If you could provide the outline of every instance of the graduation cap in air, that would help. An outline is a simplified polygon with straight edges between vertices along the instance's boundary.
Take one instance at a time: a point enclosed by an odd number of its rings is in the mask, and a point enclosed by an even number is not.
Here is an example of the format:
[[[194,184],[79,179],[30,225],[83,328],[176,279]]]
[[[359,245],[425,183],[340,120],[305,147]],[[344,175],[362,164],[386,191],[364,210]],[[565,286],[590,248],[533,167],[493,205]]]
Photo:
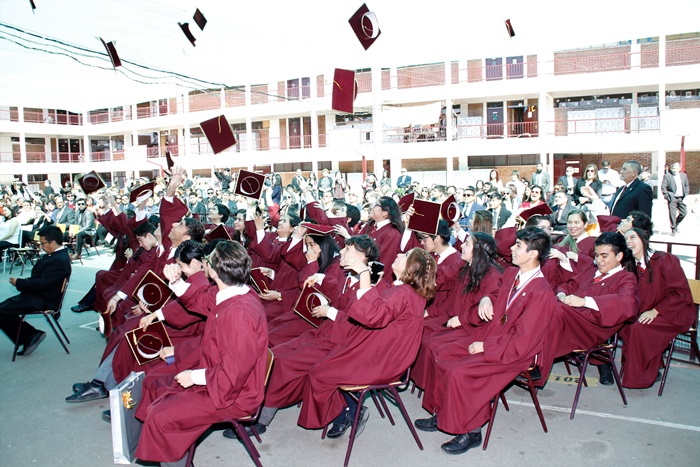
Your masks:
[[[224,115],[218,116],[200,123],[200,126],[205,134],[215,154],[217,154],[236,144],[236,139],[228,122]]]
[[[145,200],[153,196],[154,193],[155,183],[154,181],[150,181],[138,187],[134,188],[130,191],[130,203],[139,204]]]
[[[515,33],[511,23],[511,21],[512,20],[508,19],[506,20],[505,21],[505,25],[508,32],[510,38],[514,37],[515,35]]]
[[[171,172],[174,165],[174,162],[171,156],[171,152],[168,150],[165,151],[165,152],[167,168],[167,172]]]
[[[253,199],[259,199],[264,187],[265,176],[259,173],[243,170],[243,169],[239,171],[234,189],[234,193]]]
[[[113,41],[105,42],[100,36],[99,38],[105,48],[107,52],[111,62],[114,68],[121,66],[121,61],[118,55]]]
[[[78,179],[78,182],[85,194],[89,194],[97,191],[102,188],[106,186],[104,182],[101,178],[95,171],[91,171]]]
[[[334,75],[332,97],[332,109],[342,112],[350,113],[354,113],[354,102],[357,95],[357,86],[355,78],[355,71],[340,69],[335,69]]]
[[[376,15],[374,12],[370,12],[366,4],[363,4],[352,16],[348,21],[356,36],[365,50],[369,48],[379,36],[381,33]]]
[[[199,9],[197,8],[193,17],[193,19],[200,29],[201,30],[203,31],[206,24],[207,24],[207,20]]]
[[[34,0],[29,0],[29,2],[34,13],[34,10],[36,10],[36,6]]]
[[[329,235],[335,232],[334,226],[317,224],[309,222],[302,222],[298,225],[308,230],[309,234],[318,235]]]
[[[458,221],[461,216],[461,211],[459,206],[456,202],[454,194],[452,194],[442,203],[441,208],[441,215],[444,220],[451,224]]]
[[[183,33],[186,37],[193,47],[197,45],[195,43],[196,39],[189,29],[189,23],[187,22],[183,23],[177,22],[180,27]]]

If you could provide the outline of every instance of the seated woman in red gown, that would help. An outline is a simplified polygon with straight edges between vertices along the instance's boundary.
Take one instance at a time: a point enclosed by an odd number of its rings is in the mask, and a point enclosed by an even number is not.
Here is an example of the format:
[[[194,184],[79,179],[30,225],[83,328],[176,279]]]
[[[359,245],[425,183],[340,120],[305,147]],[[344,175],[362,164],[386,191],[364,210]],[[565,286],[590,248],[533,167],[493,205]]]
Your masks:
[[[145,410],[144,424],[136,454],[139,459],[161,462],[161,465],[185,465],[189,447],[214,423],[252,414],[264,399],[264,385],[267,363],[267,324],[260,299],[246,284],[250,275],[251,261],[244,248],[237,242],[226,241],[218,244],[215,250],[206,260],[209,274],[219,289],[214,298],[202,303],[201,297],[194,296],[180,279],[180,269],[173,265],[167,266],[165,272],[175,293],[185,305],[203,312],[209,311],[201,346],[201,356],[196,369],[181,372],[160,387],[158,396]]]
[[[494,303],[499,292],[503,270],[496,261],[496,242],[490,235],[482,232],[474,232],[462,245],[461,260],[466,262],[459,273],[457,285],[452,292],[454,299],[449,320],[444,319],[439,326],[436,321],[430,325],[426,324],[423,334],[421,347],[411,373],[412,381],[421,389],[432,383],[431,377],[433,373],[430,357],[433,349],[448,346],[454,342],[467,338],[478,327],[487,322],[478,317],[480,301],[487,295]],[[438,283],[439,285],[440,268],[438,264]]]
[[[392,269],[398,280],[382,294],[377,287],[371,287],[370,272],[362,261],[352,262],[352,270],[360,276],[360,289],[357,293],[359,298],[347,312],[346,330],[345,337],[324,357],[310,369],[302,393],[303,402],[298,421],[299,426],[309,429],[321,429],[333,421],[333,426],[327,435],[335,438],[341,435],[351,426],[351,415],[356,407],[354,400],[338,389],[345,384],[368,385],[398,380],[414,361],[420,345],[426,300],[433,297],[435,286],[436,262],[425,250],[415,248],[409,251],[407,255],[399,254],[392,265]],[[356,428],[359,435],[369,415],[367,409],[363,407],[360,425]],[[318,312],[319,316],[327,313],[325,309]]]
[[[633,228],[626,232],[625,237],[628,245],[637,263],[641,313],[637,320],[621,329],[619,334],[624,343],[622,350],[622,360],[624,367],[622,385],[627,388],[649,388],[655,383],[662,361],[663,352],[677,334],[688,331],[696,316],[696,309],[686,276],[677,257],[671,254],[652,250],[649,246],[649,239],[641,229]]]

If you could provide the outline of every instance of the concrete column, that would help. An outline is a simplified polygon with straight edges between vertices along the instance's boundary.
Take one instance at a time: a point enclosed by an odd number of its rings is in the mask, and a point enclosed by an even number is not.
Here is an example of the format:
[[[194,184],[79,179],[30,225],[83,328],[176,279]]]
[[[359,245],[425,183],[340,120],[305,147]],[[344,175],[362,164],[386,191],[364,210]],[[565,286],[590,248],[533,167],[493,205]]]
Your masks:
[[[453,158],[450,154],[446,159],[446,185],[450,185],[454,184],[455,176],[453,168]]]
[[[659,108],[660,124],[664,119],[660,117],[667,111],[665,95],[666,91],[666,38],[664,34],[660,34],[659,37],[659,84]],[[664,173],[664,169],[666,164],[666,154],[663,137],[659,137],[658,140],[659,144],[657,166],[657,172],[659,175],[659,186]],[[657,191],[657,199],[660,205],[666,203],[659,187]],[[663,134],[663,129],[661,129],[661,134]]]
[[[631,48],[631,68],[641,68],[641,45],[636,39],[632,39]]]
[[[222,88],[220,90],[220,108],[223,109],[226,107],[225,102],[225,90],[226,89]]]
[[[375,64],[372,68],[372,84],[373,106],[372,112],[373,118],[374,140],[374,172],[378,180],[381,179],[382,170],[382,152],[384,136],[383,128],[382,107],[382,90],[381,85],[382,81],[381,74],[381,67]],[[396,69],[392,67],[392,76],[395,76]],[[364,155],[369,159],[369,155]]]
[[[81,162],[93,162],[91,156],[91,146],[89,136],[88,134],[84,134],[83,137],[83,155],[81,159]]]
[[[311,147],[316,150],[319,146],[319,134],[318,119],[318,115],[316,110],[311,110],[310,121],[310,127],[311,135],[310,133],[311,143]],[[311,87],[315,89],[315,85]]]
[[[390,67],[390,89],[398,89],[398,84],[397,67]],[[381,77],[382,72],[381,71],[381,67],[377,67],[379,80],[379,85],[375,88],[374,79],[374,74],[375,76],[374,68],[372,73],[373,79],[373,88],[374,92],[382,90],[381,83],[382,82]]]
[[[246,151],[250,154],[252,160],[252,155],[255,150],[255,147],[253,139],[252,123],[252,119],[250,116],[250,112],[246,112],[246,117],[245,121],[246,125]],[[245,100],[245,105],[248,109],[252,104],[251,88],[250,84],[245,84],[245,92],[244,96]]]
[[[183,151],[179,153],[183,156],[188,156],[191,152],[191,128],[189,110],[189,94],[182,95],[183,111],[183,120],[184,124],[183,135]]]

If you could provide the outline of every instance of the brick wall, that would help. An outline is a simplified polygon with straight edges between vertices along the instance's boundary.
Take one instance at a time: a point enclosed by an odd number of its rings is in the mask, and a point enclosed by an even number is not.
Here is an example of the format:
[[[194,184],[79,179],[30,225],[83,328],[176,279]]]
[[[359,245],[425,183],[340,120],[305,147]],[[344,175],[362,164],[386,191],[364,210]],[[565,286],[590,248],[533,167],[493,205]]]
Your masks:
[[[277,84],[277,101],[285,101],[286,91],[286,83],[283,81],[279,81]]]
[[[468,82],[478,82],[482,80],[482,59],[473,59],[467,61],[468,77]]]
[[[209,93],[189,94],[189,109],[191,112],[219,108],[221,107],[221,103],[220,96],[218,91],[210,91]]]
[[[339,162],[339,170],[343,173],[362,173],[362,162],[360,158],[359,160],[351,161]],[[374,161],[367,159],[367,172],[369,173],[374,171]]]
[[[445,63],[431,65],[404,67],[397,69],[397,86],[399,89],[408,88],[413,88],[426,86],[443,85],[445,82]]]
[[[679,101],[669,102],[667,104],[671,110],[678,109],[685,109],[700,108],[700,100],[683,100]]]
[[[226,89],[225,92],[225,107],[229,107],[244,106],[245,104],[245,91],[237,89]]]
[[[357,92],[359,93],[372,92],[372,76],[371,71],[367,72],[361,72],[355,74],[355,79],[357,82]]]
[[[617,47],[606,47],[591,49],[566,51],[564,52],[555,52],[554,57],[554,70],[555,74],[566,74],[629,69],[631,65],[630,50],[631,52],[631,46],[621,46]]]
[[[694,152],[686,151],[686,168],[685,172],[688,176],[690,187],[690,194],[700,194],[700,152]],[[680,152],[667,152],[666,156],[668,166],[676,162],[680,162]]]
[[[287,119],[280,119],[279,121],[280,137],[280,148],[283,149],[287,149],[287,140],[288,142],[287,133]]]
[[[316,78],[317,93],[317,97],[323,97],[325,96],[324,75],[318,75]]]
[[[318,123],[318,141],[319,147],[326,147],[326,119],[325,115],[317,115]]]
[[[681,65],[696,64],[700,63],[700,38],[693,38],[691,39],[681,39],[667,42],[666,61],[666,66]]]
[[[527,65],[527,77],[536,77],[538,73],[537,59],[537,55],[528,55],[526,59]]]
[[[479,103],[474,103],[476,104],[468,104],[467,112],[467,116],[470,117],[483,117],[483,105]]]
[[[654,68],[658,67],[659,59],[659,43],[650,43],[648,44],[641,44],[641,68]]]
[[[459,63],[458,61],[455,61],[451,62],[451,83],[454,84],[458,84],[459,82]]]
[[[268,85],[256,85],[251,87],[251,102],[253,105],[258,104],[264,104],[268,103]]]

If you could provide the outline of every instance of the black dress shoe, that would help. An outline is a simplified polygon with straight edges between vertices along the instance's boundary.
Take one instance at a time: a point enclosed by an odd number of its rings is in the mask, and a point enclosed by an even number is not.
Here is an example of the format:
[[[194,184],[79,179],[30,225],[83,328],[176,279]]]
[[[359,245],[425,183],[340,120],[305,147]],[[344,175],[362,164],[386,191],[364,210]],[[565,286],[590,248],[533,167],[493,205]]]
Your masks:
[[[111,423],[111,411],[109,410],[105,410],[107,411],[103,411],[101,415],[102,420],[103,420],[108,423]]]
[[[71,306],[71,311],[75,312],[76,313],[81,313],[87,311],[92,310],[92,304],[80,304],[80,303],[76,305],[72,307]]]
[[[429,432],[433,432],[438,431],[437,416],[435,415],[431,417],[426,419],[419,419],[415,420],[414,424],[416,428],[422,431]]]
[[[236,432],[233,428],[228,428],[223,431],[223,436],[228,439],[239,439],[239,438]],[[254,425],[258,435],[265,434],[267,427],[259,423],[257,423]],[[250,426],[244,426],[246,433],[249,437],[253,437],[254,435],[252,430]]]
[[[72,387],[73,392],[76,393],[81,391],[91,384],[89,383],[91,382],[88,382],[84,383],[75,383]]]
[[[42,331],[38,331],[33,334],[28,342],[24,344],[23,349],[16,354],[18,355],[25,356],[31,354],[39,345],[46,337],[46,333]]]
[[[603,364],[598,366],[599,374],[599,381],[601,385],[614,385],[614,377],[612,371],[612,366],[609,364]]]
[[[481,445],[482,439],[481,431],[476,432],[472,432],[460,435],[457,436],[448,442],[443,444],[441,447],[444,452],[455,455],[464,453],[473,448]]]
[[[333,439],[338,438],[344,434],[352,424],[352,419],[349,414],[349,410],[345,410],[345,416],[342,423],[339,424],[334,422],[331,428],[326,435],[329,438]]]
[[[82,390],[73,394],[65,399],[67,403],[77,403],[101,399],[110,397],[106,389],[102,383],[89,382]]]

